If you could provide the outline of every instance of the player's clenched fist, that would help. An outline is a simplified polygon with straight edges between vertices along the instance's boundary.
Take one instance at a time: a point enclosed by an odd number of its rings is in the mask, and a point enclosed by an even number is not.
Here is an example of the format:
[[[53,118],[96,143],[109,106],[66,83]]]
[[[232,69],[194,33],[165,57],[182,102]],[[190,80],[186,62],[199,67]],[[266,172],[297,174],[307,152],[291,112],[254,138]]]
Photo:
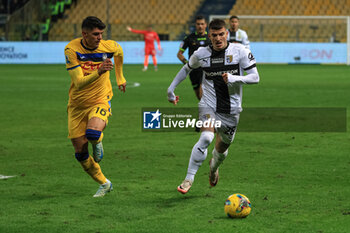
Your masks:
[[[222,74],[223,79],[226,84],[228,84],[228,73],[223,73],[225,74]]]
[[[113,69],[113,64],[112,62],[108,57],[102,64],[98,70],[98,74],[101,75],[107,71],[109,71]]]

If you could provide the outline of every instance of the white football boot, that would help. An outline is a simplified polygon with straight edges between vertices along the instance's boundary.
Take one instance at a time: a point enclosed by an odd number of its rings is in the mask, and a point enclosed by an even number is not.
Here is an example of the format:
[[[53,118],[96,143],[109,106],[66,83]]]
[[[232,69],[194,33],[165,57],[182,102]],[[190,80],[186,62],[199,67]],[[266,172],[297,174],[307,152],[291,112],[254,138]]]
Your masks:
[[[185,179],[180,186],[177,187],[177,189],[180,193],[185,194],[189,191],[192,185],[193,181]]]
[[[112,183],[107,179],[107,182],[104,184],[100,185],[99,189],[97,191],[93,197],[101,197],[105,196],[108,192],[112,191],[113,189]]]

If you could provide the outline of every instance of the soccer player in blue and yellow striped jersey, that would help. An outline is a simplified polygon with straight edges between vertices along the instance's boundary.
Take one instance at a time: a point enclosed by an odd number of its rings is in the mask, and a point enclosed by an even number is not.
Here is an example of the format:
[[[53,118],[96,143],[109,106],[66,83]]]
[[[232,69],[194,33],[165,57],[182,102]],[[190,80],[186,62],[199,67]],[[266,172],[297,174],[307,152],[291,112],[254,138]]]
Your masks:
[[[89,16],[82,22],[82,38],[73,39],[65,48],[66,66],[71,78],[71,84],[69,92],[69,100],[67,109],[68,115],[68,136],[71,140],[75,151],[75,157],[81,164],[83,168],[100,186],[94,197],[100,197],[112,190],[112,183],[104,176],[98,163],[99,163],[103,156],[103,147],[102,145],[103,131],[108,122],[108,118],[111,114],[111,110],[110,101],[113,95],[110,79],[110,72],[113,68],[112,57],[114,61],[115,70],[118,88],[125,93],[126,81],[123,74],[123,51],[121,47],[117,42],[110,40],[102,40],[102,35],[106,25],[97,17]],[[93,149],[93,154],[91,157],[88,150],[89,141],[92,145]]]

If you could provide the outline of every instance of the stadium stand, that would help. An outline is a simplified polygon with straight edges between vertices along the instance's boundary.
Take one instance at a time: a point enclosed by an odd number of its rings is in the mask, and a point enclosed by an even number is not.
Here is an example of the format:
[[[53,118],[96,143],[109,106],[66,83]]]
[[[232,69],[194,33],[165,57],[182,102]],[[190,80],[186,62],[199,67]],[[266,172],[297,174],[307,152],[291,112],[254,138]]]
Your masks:
[[[65,11],[64,17],[53,24],[49,34],[49,39],[53,41],[71,40],[72,38],[80,36],[80,25],[83,18],[90,15],[96,16],[111,25],[108,31],[107,37],[120,41],[125,40],[142,40],[142,37],[127,31],[125,26],[129,25],[134,28],[140,29],[144,29],[149,25],[153,25],[154,30],[164,39],[175,40],[180,33],[187,29],[187,24],[191,19],[199,7],[203,0],[192,0],[190,4],[185,0],[179,0],[175,1],[169,0],[109,0],[109,8],[106,1],[100,1],[97,6],[95,0],[78,0],[76,5]]]
[[[201,6],[198,10],[196,15],[206,15],[204,16],[213,15],[224,15],[228,14],[233,5],[236,3],[236,0],[205,0]]]
[[[230,15],[260,15],[271,16],[280,15],[285,16],[290,15],[305,16],[326,15],[331,16],[350,15],[350,0],[297,0],[293,1],[289,0],[194,0],[190,1],[186,0],[103,0],[98,1],[92,0],[18,0],[9,2],[25,4],[22,8],[18,5],[10,7],[13,12],[10,18],[6,39],[11,40],[37,40],[66,41],[81,35],[80,28],[82,19],[89,15],[93,15],[98,17],[108,24],[108,29],[105,38],[112,38],[119,41],[142,40],[142,36],[126,31],[126,25],[139,29],[144,29],[149,25],[153,25],[154,30],[158,32],[162,40],[181,40],[184,34],[188,34],[193,27],[194,16],[200,14],[207,17],[211,14]],[[240,26],[248,33],[250,41],[261,41],[320,42],[346,42],[346,26],[343,20],[317,20],[313,19],[295,20],[243,19]],[[0,36],[5,37],[5,29],[4,24],[0,29]],[[0,4],[0,11],[9,8],[5,4]]]
[[[322,42],[346,42],[346,26],[343,20],[314,20],[308,19],[302,20],[279,20],[277,23],[273,20],[263,20],[245,19],[241,21],[241,28],[246,30],[251,41],[292,41],[290,42],[298,41],[309,42],[313,41]],[[311,0],[307,1],[301,0],[296,0],[292,1],[286,0],[237,0],[236,3],[230,11],[229,15],[268,15],[272,16],[277,15],[288,16],[286,15],[309,16],[337,16],[341,15],[345,16],[350,15],[350,0]]]

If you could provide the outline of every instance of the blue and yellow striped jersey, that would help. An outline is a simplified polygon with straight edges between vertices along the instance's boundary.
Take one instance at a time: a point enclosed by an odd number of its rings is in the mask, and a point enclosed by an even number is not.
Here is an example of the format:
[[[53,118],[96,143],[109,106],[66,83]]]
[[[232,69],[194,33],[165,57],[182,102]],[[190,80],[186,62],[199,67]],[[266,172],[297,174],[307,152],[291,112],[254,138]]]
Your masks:
[[[123,51],[120,45],[116,42],[112,40],[101,40],[99,46],[95,49],[90,49],[83,45],[82,38],[78,38],[71,41],[65,48],[66,67],[68,71],[77,71],[81,74],[80,70],[74,70],[80,68],[84,76],[86,76],[96,72],[106,58],[114,58],[115,69],[117,84],[120,85],[126,82],[124,77],[122,68],[123,64]],[[73,105],[88,106],[109,100],[113,97],[112,86],[109,78],[111,73],[107,71],[95,80],[82,88],[77,87],[74,83],[72,78],[71,86],[69,92],[69,105]]]

